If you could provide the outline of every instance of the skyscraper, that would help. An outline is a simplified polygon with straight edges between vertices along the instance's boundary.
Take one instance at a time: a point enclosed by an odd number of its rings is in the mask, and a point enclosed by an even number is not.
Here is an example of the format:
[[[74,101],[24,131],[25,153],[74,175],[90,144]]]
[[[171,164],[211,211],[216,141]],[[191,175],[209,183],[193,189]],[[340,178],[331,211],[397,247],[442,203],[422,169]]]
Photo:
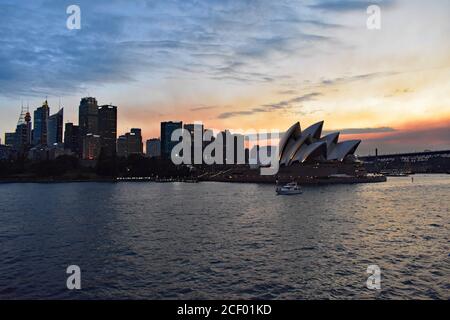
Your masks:
[[[117,155],[120,157],[127,157],[132,154],[143,154],[143,145],[142,140],[141,129],[133,128],[130,132],[120,136],[117,141]]]
[[[9,133],[5,133],[5,145],[10,146],[14,146],[15,144],[15,132],[11,132]]]
[[[63,141],[63,110],[65,109],[60,109],[58,112],[52,115],[48,118],[47,127],[47,144],[49,147],[54,145],[57,144],[61,144]]]
[[[80,133],[81,137],[83,137],[90,133],[95,135],[98,134],[98,109],[97,100],[92,97],[86,97],[81,99],[79,110],[79,123]]]
[[[34,111],[34,118],[33,141],[33,145],[47,145],[47,124],[50,110],[46,99],[42,106],[38,108]]]
[[[142,138],[141,129],[137,128],[133,128],[130,130],[130,134],[128,140],[128,150],[129,154],[134,153],[138,154],[142,154],[143,152],[143,143]]]
[[[98,159],[99,156],[101,151],[101,143],[100,136],[89,133],[85,136],[84,135],[83,144],[82,156],[84,160],[94,160]]]
[[[104,152],[104,155],[108,157],[114,157],[116,154],[117,127],[117,107],[110,105],[104,105],[98,108],[98,132],[101,138],[101,144],[102,152]]]
[[[150,139],[146,141],[146,152],[147,156],[152,157],[160,157],[161,155],[161,143],[160,139]]]
[[[117,156],[120,157],[126,158],[128,157],[127,138],[127,134],[126,134],[118,137],[117,142],[117,149],[116,147],[117,152]]]
[[[203,141],[204,125],[201,123],[196,123],[192,124],[185,124],[184,127],[185,130],[189,131],[191,138],[191,164],[201,164],[203,161]],[[197,139],[196,143],[195,139]],[[196,156],[197,154],[197,158],[196,160]]]
[[[82,146],[80,138],[79,127],[80,126],[75,125],[72,123],[66,123],[65,127],[64,142],[64,148],[70,150],[74,153],[79,155],[82,151]]]
[[[161,156],[165,159],[170,159],[172,150],[175,145],[178,144],[178,141],[171,141],[171,137],[173,132],[178,129],[182,129],[182,122],[174,122],[171,121],[167,122],[161,122]]]

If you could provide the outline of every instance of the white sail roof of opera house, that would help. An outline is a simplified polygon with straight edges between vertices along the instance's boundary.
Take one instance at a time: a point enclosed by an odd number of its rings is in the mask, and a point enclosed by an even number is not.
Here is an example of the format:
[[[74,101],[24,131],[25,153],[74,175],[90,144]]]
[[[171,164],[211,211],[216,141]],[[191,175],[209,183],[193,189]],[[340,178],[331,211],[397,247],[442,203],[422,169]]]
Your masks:
[[[354,154],[362,140],[354,140],[339,142],[339,132],[332,133],[325,136],[321,137],[324,122],[321,121],[314,124],[302,131],[299,122],[295,123],[292,127],[289,128],[280,140],[279,147],[279,155],[280,165],[285,166],[289,166],[295,163],[302,163],[312,161],[336,161],[341,162],[345,160],[347,156]]]

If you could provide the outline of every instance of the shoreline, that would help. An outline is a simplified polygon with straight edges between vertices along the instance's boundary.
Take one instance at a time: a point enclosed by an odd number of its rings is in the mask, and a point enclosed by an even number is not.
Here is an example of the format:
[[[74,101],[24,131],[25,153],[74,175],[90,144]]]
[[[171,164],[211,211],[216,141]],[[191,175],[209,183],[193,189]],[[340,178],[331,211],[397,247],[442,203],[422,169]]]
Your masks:
[[[0,184],[27,183],[45,184],[60,183],[121,183],[125,182],[140,183],[172,183],[176,182],[187,183],[212,182],[231,183],[275,184],[275,178],[264,176],[256,176],[244,178],[236,176],[230,179],[225,177],[207,178],[165,179],[156,180],[153,178],[132,177],[128,178],[121,177],[115,178],[89,178],[85,179],[43,178],[0,178]],[[334,177],[314,179],[293,178],[300,185],[325,185],[348,184],[373,183],[379,183],[386,182],[390,178],[397,178],[398,177],[383,176],[369,176],[365,177]],[[429,176],[436,175],[447,175],[444,173],[422,173],[420,174]],[[397,176],[400,178],[407,178],[402,176]],[[286,181],[280,181],[280,183],[284,183]],[[409,175],[414,176],[415,174]]]
[[[146,182],[159,183],[172,183],[177,182],[186,183],[209,182],[236,183],[270,184],[276,184],[275,178],[273,177],[256,176],[251,178],[238,178],[234,177],[233,179],[222,178],[204,179],[171,179],[157,180],[146,178],[124,178],[118,179],[116,178],[68,179],[36,178],[18,178],[0,179],[0,184],[25,183],[50,184],[55,183],[121,183],[125,182],[142,183]],[[321,179],[292,179],[301,185],[319,185],[342,184],[376,183],[387,182],[387,176],[369,176],[367,177],[351,177],[339,178],[333,177]]]

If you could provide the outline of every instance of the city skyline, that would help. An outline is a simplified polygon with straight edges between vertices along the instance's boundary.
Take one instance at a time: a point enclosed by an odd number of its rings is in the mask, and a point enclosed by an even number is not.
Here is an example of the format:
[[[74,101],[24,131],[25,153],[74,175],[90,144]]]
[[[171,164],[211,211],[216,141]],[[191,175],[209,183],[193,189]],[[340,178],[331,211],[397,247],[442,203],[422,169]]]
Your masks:
[[[0,82],[0,135],[14,130],[22,101],[33,110],[41,105],[46,95],[53,114],[61,99],[66,122],[76,123],[80,96],[93,96],[103,103],[118,106],[118,136],[134,128],[142,128],[143,140],[159,137],[160,121],[202,122],[208,127],[220,129],[272,129],[285,130],[290,126],[292,117],[299,118],[306,126],[325,119],[329,131],[341,131],[343,140],[361,139],[360,155],[373,154],[376,147],[383,153],[447,149],[450,145],[450,45],[447,40],[450,24],[446,17],[450,4],[446,1],[436,1],[432,7],[420,1],[377,1],[381,8],[382,25],[380,30],[367,30],[365,25],[367,1],[308,1],[302,4],[287,1],[281,5],[267,1],[248,3],[237,1],[198,3],[188,1],[176,2],[143,1],[125,4],[81,1],[82,20],[81,31],[65,29],[66,5],[37,1],[27,5],[6,0],[1,6],[6,14],[2,22],[4,43],[0,68],[3,76]]]

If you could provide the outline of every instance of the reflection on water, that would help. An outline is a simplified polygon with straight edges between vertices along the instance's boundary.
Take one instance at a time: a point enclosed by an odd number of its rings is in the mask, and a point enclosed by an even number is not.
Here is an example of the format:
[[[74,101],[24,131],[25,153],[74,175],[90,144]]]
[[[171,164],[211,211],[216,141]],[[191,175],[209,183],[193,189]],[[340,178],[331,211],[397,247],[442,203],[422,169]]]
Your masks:
[[[154,299],[231,299],[388,298],[450,298],[450,253],[449,244],[450,200],[450,175],[418,176],[411,183],[411,178],[390,178],[388,183],[314,187],[305,188],[302,196],[275,196],[273,185],[211,183],[183,184],[130,183],[0,184],[0,298],[122,299],[127,298]],[[82,272],[82,290],[75,292],[66,289],[66,267],[73,264],[80,265]],[[382,272],[382,291],[374,291],[366,289],[367,265],[378,264]]]

